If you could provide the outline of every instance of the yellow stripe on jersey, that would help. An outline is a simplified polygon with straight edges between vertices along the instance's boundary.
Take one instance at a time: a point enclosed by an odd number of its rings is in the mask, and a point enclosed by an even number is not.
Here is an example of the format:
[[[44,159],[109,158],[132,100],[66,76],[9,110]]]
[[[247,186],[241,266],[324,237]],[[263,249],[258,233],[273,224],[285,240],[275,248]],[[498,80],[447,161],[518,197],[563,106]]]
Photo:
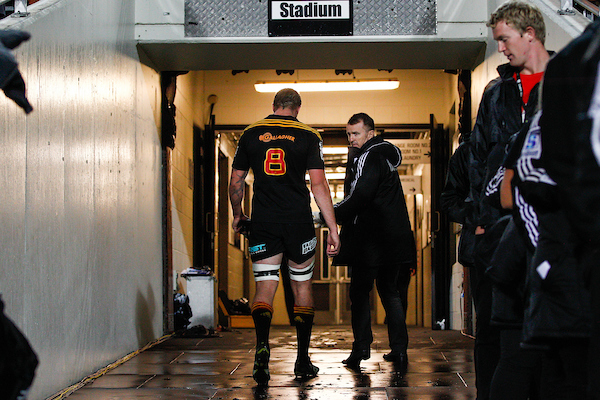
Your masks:
[[[252,124],[245,128],[243,134],[249,129],[260,126],[270,127],[291,128],[301,129],[310,132],[314,134],[321,140],[323,139],[320,134],[316,129],[312,128],[305,124],[298,121],[289,120],[283,119],[263,119]]]

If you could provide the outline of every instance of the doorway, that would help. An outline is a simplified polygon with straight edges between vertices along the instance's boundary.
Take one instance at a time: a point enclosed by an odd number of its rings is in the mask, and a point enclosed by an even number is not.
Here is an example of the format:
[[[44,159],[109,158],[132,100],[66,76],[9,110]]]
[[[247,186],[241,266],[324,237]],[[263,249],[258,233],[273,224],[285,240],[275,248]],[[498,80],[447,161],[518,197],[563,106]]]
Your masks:
[[[380,136],[400,147],[403,152],[403,162],[398,171],[402,181],[418,253],[418,267],[409,287],[407,321],[409,325],[432,327],[432,308],[434,300],[432,253],[434,233],[431,229],[437,214],[432,209],[432,197],[433,189],[431,160],[432,150],[431,142],[433,127],[429,124],[397,124],[378,127]],[[230,168],[237,143],[244,126],[217,127],[215,129],[219,151],[218,164],[220,186],[219,201],[219,239],[214,258],[219,260],[217,269],[220,277],[219,289],[248,296],[253,294],[254,284],[251,273],[240,273],[239,266],[246,272],[250,269],[250,261],[243,255],[244,244],[237,243],[231,231],[231,218],[225,190],[229,177]],[[350,278],[348,267],[331,265],[331,260],[325,256],[323,244],[326,240],[327,228],[320,228],[315,231],[319,242],[314,274],[315,320],[316,324],[350,324],[350,303],[348,293]],[[343,126],[332,127],[317,127],[323,137],[325,163],[333,201],[337,202],[343,198],[343,174],[346,162],[347,141]],[[385,315],[381,302],[373,289],[372,294],[372,312],[376,317],[376,323],[383,323]],[[251,183],[247,188],[245,210],[250,210]],[[284,299],[284,293],[281,289],[277,295]],[[314,211],[319,209],[313,204]],[[281,320],[287,322],[287,316]],[[237,298],[230,293],[230,298]],[[245,241],[243,237],[237,240]],[[279,300],[283,305],[285,300]]]

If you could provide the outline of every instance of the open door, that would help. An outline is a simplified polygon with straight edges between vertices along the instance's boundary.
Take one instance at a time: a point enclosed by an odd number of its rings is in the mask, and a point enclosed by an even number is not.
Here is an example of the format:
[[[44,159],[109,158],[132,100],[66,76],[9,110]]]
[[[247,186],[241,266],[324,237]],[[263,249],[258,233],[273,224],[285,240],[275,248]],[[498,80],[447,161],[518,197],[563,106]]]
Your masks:
[[[430,115],[431,133],[431,202],[432,266],[432,329],[447,329],[449,325],[450,309],[450,285],[452,261],[450,259],[450,225],[446,214],[442,212],[440,197],[446,179],[450,148],[448,136],[442,125],[436,122],[435,117]]]

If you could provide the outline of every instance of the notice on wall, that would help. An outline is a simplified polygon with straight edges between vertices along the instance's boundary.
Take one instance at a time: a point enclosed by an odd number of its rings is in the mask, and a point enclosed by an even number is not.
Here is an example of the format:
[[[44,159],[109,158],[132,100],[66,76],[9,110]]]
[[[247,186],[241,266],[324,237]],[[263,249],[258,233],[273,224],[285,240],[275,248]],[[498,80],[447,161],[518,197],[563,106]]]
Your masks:
[[[404,194],[407,195],[422,194],[422,177],[414,175],[400,175],[400,178]]]
[[[431,156],[430,139],[406,139],[402,140],[394,141],[394,144],[402,151],[402,164],[427,164],[431,162]]]
[[[316,0],[312,1],[300,0],[291,0],[287,1],[269,0],[269,36],[348,36],[353,34],[353,12],[351,0]]]

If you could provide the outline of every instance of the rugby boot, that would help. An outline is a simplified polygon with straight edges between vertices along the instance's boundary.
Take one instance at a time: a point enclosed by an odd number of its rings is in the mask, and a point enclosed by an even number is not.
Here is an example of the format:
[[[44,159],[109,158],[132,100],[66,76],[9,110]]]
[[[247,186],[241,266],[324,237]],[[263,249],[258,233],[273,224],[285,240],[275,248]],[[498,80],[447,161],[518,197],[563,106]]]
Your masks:
[[[266,385],[270,379],[270,375],[269,371],[268,366],[270,355],[270,351],[269,347],[265,344],[260,343],[256,348],[255,358],[252,376],[258,385]]]
[[[311,362],[309,358],[304,359],[297,359],[295,364],[294,371],[295,376],[297,380],[304,380],[311,379],[317,376],[319,369],[318,367],[314,366]]]

